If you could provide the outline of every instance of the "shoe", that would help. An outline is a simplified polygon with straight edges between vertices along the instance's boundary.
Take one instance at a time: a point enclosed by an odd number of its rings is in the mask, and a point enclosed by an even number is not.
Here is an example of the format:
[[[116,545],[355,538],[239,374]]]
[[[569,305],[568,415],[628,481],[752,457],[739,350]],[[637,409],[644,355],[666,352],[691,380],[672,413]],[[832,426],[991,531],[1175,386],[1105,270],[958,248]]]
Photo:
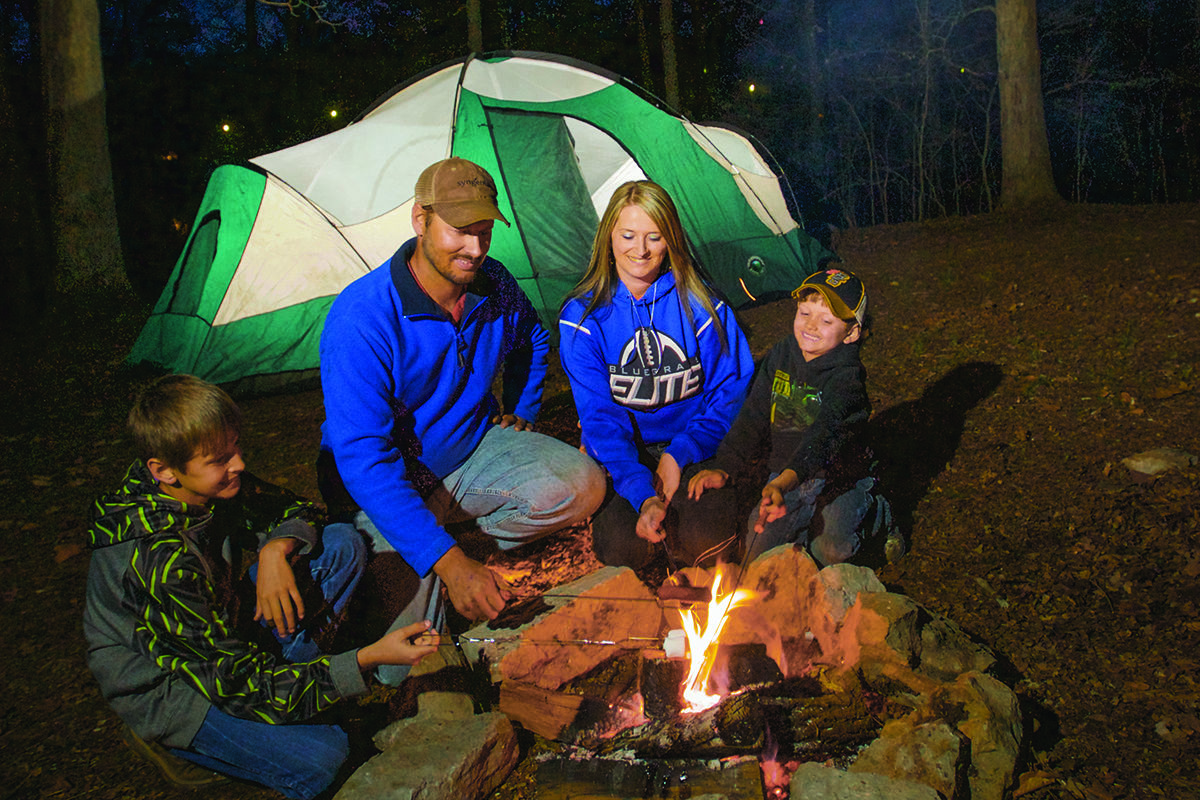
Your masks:
[[[888,533],[885,543],[885,556],[888,564],[895,564],[905,555],[907,548],[903,534],[897,530],[893,530]]]
[[[185,759],[173,755],[164,747],[156,742],[146,742],[127,725],[124,725],[123,738],[132,750],[144,759],[157,766],[165,778],[177,786],[190,789],[199,789],[229,782],[228,777],[206,769]]]

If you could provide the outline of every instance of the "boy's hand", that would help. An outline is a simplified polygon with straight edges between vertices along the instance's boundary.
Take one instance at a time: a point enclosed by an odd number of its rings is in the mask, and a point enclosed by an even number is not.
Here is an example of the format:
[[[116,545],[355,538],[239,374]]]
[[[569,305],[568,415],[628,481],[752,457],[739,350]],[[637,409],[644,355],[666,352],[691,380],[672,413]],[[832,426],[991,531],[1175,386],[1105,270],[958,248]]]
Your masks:
[[[492,418],[492,423],[498,425],[503,428],[512,427],[517,431],[533,430],[534,426],[532,422],[511,414],[497,415]]]
[[[759,514],[754,529],[756,533],[761,533],[765,525],[784,516],[787,511],[784,495],[796,487],[799,483],[797,474],[792,469],[785,469],[780,475],[765,485],[761,493],[762,499],[759,508]]]
[[[696,473],[689,482],[688,489],[688,496],[693,500],[699,500],[705,490],[723,488],[728,481],[729,475],[725,471],[717,469],[704,469]]]
[[[668,453],[663,453],[659,460],[655,472],[656,487],[659,491],[665,503],[669,504],[678,488],[681,480],[682,471],[676,459]]]
[[[462,615],[473,621],[484,619],[496,619],[512,594],[503,578],[485,565],[467,556],[458,546],[454,546],[436,562],[433,569],[446,585],[451,602]]]
[[[279,636],[289,636],[295,633],[298,621],[304,619],[304,606],[289,560],[291,554],[299,544],[298,540],[290,538],[280,538],[267,542],[259,551],[256,584],[256,596],[255,621],[265,620],[275,629]]]
[[[381,665],[412,665],[437,650],[440,640],[438,632],[432,629],[431,621],[425,620],[388,633],[376,642],[359,649],[357,656],[359,669],[365,671]]]
[[[661,542],[665,534],[662,528],[662,524],[665,519],[667,511],[667,505],[661,498],[654,496],[646,500],[643,504],[636,527],[636,534],[641,538],[652,543]]]

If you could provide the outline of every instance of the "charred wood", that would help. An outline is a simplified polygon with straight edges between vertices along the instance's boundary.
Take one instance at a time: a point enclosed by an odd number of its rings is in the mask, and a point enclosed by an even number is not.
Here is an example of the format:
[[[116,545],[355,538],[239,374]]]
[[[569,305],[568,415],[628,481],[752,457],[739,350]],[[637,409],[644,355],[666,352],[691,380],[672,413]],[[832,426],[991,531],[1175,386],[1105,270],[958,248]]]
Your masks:
[[[601,741],[584,736],[579,742],[603,755],[629,751],[642,758],[670,758],[675,757],[720,758],[732,755],[758,755],[766,748],[769,731],[781,754],[834,757],[848,754],[875,737],[880,727],[868,710],[860,691],[829,693],[812,696],[779,696],[777,692],[796,687],[793,681],[758,688],[727,698],[714,708],[694,714],[682,714],[669,719],[653,720]]]

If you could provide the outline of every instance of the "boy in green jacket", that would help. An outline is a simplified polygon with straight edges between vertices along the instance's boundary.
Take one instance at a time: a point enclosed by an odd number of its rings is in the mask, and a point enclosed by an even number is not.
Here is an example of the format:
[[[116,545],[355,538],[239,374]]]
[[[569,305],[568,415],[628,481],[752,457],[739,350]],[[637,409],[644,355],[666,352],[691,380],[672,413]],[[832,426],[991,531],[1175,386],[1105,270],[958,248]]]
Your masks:
[[[226,775],[263,784],[293,798],[311,798],[330,785],[349,753],[346,733],[334,724],[299,724],[343,698],[365,693],[364,673],[382,664],[413,664],[437,648],[437,636],[426,621],[398,630],[363,648],[334,655],[323,654],[312,636],[339,619],[362,574],[366,559],[365,540],[350,524],[334,524],[322,528],[315,506],[246,472],[239,444],[241,413],[222,389],[189,375],[169,375],[150,384],[129,413],[129,428],[141,458],[131,465],[120,489],[97,500],[88,534],[92,550],[84,617],[89,665],[107,700],[126,724],[126,739],[137,752],[155,762],[168,778],[182,785],[200,786]]]

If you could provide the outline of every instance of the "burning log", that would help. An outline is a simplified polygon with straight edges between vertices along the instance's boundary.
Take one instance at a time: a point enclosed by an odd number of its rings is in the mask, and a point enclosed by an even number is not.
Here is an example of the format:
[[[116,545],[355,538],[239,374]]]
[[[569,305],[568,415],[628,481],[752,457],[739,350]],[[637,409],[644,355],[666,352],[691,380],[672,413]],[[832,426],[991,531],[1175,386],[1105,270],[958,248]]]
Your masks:
[[[579,743],[604,755],[620,752],[631,752],[642,758],[667,758],[687,756],[697,758],[720,758],[732,755],[758,755],[766,748],[768,734],[778,745],[780,753],[814,758],[846,756],[876,736],[880,726],[870,715],[860,690],[811,695],[813,680],[799,679],[746,691],[728,698],[718,705],[699,713],[678,715],[667,719],[655,719],[604,740],[591,740],[586,736]],[[780,693],[795,691],[799,696]]]

